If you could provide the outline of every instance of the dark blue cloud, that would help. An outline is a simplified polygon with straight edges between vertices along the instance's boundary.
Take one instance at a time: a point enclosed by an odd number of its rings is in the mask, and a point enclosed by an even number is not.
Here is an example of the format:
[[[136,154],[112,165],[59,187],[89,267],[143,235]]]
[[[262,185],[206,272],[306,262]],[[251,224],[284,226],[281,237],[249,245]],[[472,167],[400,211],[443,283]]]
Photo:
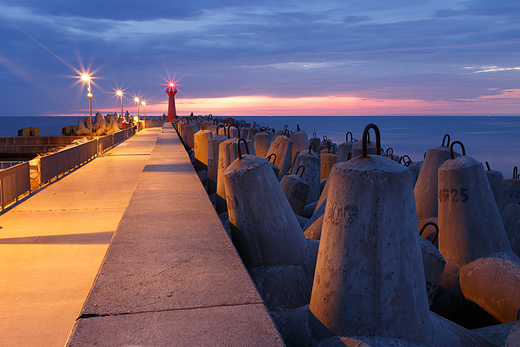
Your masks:
[[[67,64],[78,68],[82,64],[96,69],[95,106],[114,103],[112,92],[116,85],[127,87],[128,93],[142,93],[163,102],[162,78],[169,75],[183,76],[180,97],[208,97],[261,94],[287,96],[349,94],[392,98],[398,95],[429,100],[447,100],[476,97],[489,88],[516,88],[518,70],[502,70],[496,73],[474,73],[482,66],[518,67],[517,53],[520,49],[517,39],[520,35],[519,4],[512,1],[468,1],[463,3],[406,0],[396,1],[367,0],[362,2],[324,1],[318,3],[258,1],[253,4],[240,1],[216,1],[164,2],[144,7],[142,2],[130,1],[115,4],[108,2],[28,1],[21,6],[0,3],[0,34],[4,39],[0,51],[0,76],[4,82],[0,89],[9,101],[2,112],[32,114],[38,111],[73,110],[84,106],[84,91],[67,76],[75,73]],[[23,90],[38,90],[30,102],[23,102]]]

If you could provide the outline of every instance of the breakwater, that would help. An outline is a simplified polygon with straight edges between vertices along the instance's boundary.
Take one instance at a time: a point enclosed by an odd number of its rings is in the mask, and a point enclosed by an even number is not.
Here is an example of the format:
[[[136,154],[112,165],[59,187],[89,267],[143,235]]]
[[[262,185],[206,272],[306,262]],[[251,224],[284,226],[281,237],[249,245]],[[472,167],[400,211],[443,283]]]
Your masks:
[[[370,123],[361,134],[353,134],[338,145],[325,138],[311,137],[301,129],[273,129],[231,120],[208,117],[176,118],[174,125],[183,140],[208,194],[287,345],[303,346],[365,343],[372,346],[493,346],[517,343],[515,329],[520,303],[517,293],[520,283],[517,241],[518,227],[504,227],[511,218],[498,207],[518,205],[513,188],[489,169],[465,154],[464,144],[444,136],[437,147],[426,149],[424,160],[414,162],[381,147],[379,129]]]

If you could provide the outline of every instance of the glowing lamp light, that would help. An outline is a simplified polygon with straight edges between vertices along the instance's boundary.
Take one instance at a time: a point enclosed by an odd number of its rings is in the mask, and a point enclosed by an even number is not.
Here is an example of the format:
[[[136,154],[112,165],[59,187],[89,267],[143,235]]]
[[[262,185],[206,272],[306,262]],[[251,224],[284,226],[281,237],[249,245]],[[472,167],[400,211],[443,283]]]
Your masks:
[[[170,87],[174,87],[174,83],[170,83],[169,85]]]
[[[94,139],[93,138],[92,131],[92,99],[93,95],[91,92],[91,79],[90,75],[86,74],[82,74],[81,77],[82,80],[86,82],[88,82],[88,92],[87,96],[89,99],[89,109],[90,129],[90,140]]]
[[[140,101],[139,97],[135,97],[134,100],[137,104],[138,106],[138,116],[137,116],[139,119],[139,108],[140,104],[139,101]]]
[[[119,116],[123,117],[123,92],[121,90],[117,90],[116,92],[117,96],[121,97],[121,115]]]

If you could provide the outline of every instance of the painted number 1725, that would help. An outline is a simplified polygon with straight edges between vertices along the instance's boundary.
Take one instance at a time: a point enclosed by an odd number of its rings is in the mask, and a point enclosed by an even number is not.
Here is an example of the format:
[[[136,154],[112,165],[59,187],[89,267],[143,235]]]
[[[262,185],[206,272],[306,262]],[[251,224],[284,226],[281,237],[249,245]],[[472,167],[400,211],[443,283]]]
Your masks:
[[[452,202],[466,202],[469,200],[469,196],[467,193],[468,189],[466,188],[461,188],[459,189],[439,189],[439,202],[441,203]]]

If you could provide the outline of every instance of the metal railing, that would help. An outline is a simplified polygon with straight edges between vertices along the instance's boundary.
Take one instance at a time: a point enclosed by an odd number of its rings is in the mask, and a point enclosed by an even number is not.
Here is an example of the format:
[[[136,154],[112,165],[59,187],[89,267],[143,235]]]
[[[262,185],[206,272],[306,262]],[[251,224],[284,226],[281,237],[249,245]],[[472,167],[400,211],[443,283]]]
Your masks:
[[[40,184],[48,182],[52,179],[73,169],[84,163],[117,144],[127,139],[135,134],[135,126],[119,132],[72,147],[66,149],[40,158],[38,179]],[[31,191],[31,182],[29,161],[20,163],[0,171],[0,205],[3,210],[6,205],[18,199],[22,195]]]
[[[0,171],[0,204],[3,210],[5,205],[15,200],[18,201],[18,197],[30,191],[30,184],[29,163],[25,162]]]
[[[6,169],[24,162],[25,161],[0,161],[0,169]]]

